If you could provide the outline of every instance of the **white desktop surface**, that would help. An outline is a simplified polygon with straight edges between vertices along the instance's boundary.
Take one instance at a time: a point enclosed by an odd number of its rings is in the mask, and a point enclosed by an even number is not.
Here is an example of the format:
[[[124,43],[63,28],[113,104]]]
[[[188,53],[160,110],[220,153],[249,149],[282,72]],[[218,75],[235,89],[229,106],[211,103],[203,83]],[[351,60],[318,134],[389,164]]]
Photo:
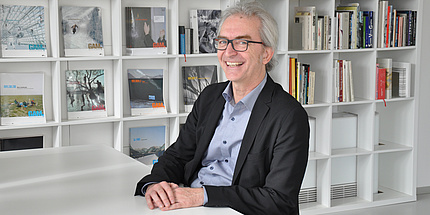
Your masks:
[[[4,215],[33,214],[57,214],[61,215],[76,214],[89,214],[93,215],[104,214],[145,214],[182,215],[197,214],[202,215],[241,214],[229,208],[214,208],[202,207],[183,209],[164,212],[158,209],[149,210],[144,197],[138,196],[133,196],[137,181],[151,171],[149,167],[111,148],[100,145],[88,145],[86,146],[77,146],[6,152],[0,153],[0,214]]]

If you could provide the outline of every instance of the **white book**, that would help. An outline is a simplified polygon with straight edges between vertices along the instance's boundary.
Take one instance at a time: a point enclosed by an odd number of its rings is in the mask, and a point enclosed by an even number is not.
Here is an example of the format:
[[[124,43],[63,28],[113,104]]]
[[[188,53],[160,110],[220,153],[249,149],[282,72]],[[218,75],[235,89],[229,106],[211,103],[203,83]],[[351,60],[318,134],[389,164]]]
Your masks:
[[[40,72],[35,72],[33,73],[0,73],[0,78],[1,88],[0,92],[1,100],[1,125],[9,125],[32,124],[46,123],[44,104],[44,73]]]
[[[192,37],[193,45],[193,49],[191,53],[194,54],[198,54],[199,52],[199,46],[198,29],[198,19],[197,10],[190,10],[189,13],[190,28],[193,29],[193,39]]]
[[[104,56],[103,34],[102,27],[102,21],[101,8],[96,7],[61,6],[62,27],[64,50],[65,56]]]
[[[1,57],[47,57],[45,21],[44,6],[5,5],[1,5],[0,15],[1,37]]]
[[[348,61],[348,66],[349,70],[348,68],[349,80],[349,89],[350,93],[349,97],[351,102],[354,102],[355,101],[354,90],[353,80],[352,69],[352,61]]]
[[[67,103],[68,119],[79,119],[92,118],[107,117],[105,93],[105,87],[104,74],[105,74],[103,69],[89,69],[87,70],[66,70],[65,74],[66,76],[66,99]]]
[[[403,62],[392,62],[392,71],[395,72],[399,72],[399,96],[402,97],[410,97],[411,95],[410,89],[411,79],[411,63]]]

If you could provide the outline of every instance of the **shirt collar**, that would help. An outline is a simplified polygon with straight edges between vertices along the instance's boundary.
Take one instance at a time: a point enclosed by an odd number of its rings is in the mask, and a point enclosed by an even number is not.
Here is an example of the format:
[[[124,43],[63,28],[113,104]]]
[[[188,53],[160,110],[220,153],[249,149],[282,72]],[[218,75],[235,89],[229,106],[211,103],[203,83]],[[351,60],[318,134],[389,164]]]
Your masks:
[[[267,81],[267,75],[266,73],[264,78],[260,83],[260,84],[249,93],[240,101],[238,103],[240,102],[244,104],[251,112],[258,97],[264,86]],[[232,82],[230,81],[225,89],[222,94],[224,98],[227,102],[231,102],[233,98],[232,85],[231,87]]]

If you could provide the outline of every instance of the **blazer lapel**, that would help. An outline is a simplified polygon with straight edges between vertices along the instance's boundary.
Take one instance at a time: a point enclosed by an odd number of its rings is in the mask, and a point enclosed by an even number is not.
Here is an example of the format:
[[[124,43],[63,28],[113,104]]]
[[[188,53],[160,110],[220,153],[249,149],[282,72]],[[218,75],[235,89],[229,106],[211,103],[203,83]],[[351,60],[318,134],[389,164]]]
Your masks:
[[[267,104],[271,102],[271,99],[275,84],[268,74],[267,77],[267,81],[263,89],[257,99],[252,111],[245,133],[242,142],[233,176],[232,183],[234,185],[242,168],[246,158],[254,142],[255,137],[258,131],[261,124],[270,108]]]

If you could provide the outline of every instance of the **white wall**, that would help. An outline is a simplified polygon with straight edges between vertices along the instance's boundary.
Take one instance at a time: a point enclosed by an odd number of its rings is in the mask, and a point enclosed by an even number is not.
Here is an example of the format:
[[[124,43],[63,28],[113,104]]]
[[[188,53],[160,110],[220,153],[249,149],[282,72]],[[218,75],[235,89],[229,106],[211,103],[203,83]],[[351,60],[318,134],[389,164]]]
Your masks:
[[[427,12],[423,14],[422,21],[421,50],[420,61],[421,65],[419,89],[418,124],[418,134],[417,177],[417,188],[430,186],[430,113],[430,65],[430,41],[428,38],[430,35],[430,13],[428,12],[430,9],[430,1],[426,0],[423,0],[423,11]]]

